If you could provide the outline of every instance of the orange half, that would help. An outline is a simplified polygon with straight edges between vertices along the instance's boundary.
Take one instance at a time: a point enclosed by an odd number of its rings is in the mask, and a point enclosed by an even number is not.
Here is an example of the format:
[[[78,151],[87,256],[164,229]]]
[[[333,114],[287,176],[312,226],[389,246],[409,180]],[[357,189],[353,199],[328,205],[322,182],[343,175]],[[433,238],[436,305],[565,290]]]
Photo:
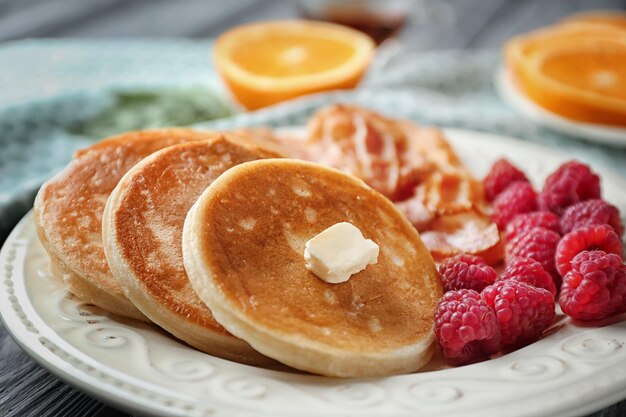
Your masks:
[[[613,39],[621,37],[626,37],[626,30],[617,27],[591,22],[568,22],[559,25],[542,29],[523,35],[514,38],[508,42],[505,47],[505,60],[507,65],[512,71],[514,76],[523,84],[527,83],[526,75],[527,77],[529,59],[533,54],[542,49],[557,44],[574,44],[578,41],[590,38],[588,37]]]
[[[569,21],[564,23],[517,37],[508,42],[505,48],[505,61],[510,72],[519,88],[536,103],[553,112],[570,119],[591,123],[626,126],[626,119],[620,89],[624,88],[622,83],[624,63],[620,45],[626,43],[626,29],[613,25],[609,25],[594,21]]]
[[[529,64],[531,82],[526,85],[526,94],[543,107],[556,113],[572,119],[588,122],[626,126],[626,40],[591,39],[581,40],[569,45],[559,44],[542,49],[531,57]]]
[[[220,36],[216,42],[214,50],[214,61],[217,69],[237,100],[248,109],[256,109],[306,94],[326,90],[351,88],[357,85],[366,70],[374,51],[374,42],[366,35],[360,32],[340,25],[318,22],[294,20],[250,24],[236,28]]]

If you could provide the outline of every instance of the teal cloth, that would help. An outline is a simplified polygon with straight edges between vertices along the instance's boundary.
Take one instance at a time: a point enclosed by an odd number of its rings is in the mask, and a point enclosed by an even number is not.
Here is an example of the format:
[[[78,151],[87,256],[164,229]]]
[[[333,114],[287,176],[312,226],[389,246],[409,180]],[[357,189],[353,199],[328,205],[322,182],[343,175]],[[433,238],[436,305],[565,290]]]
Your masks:
[[[210,64],[211,41],[158,40],[78,41],[18,41],[0,48],[0,141],[0,242],[31,205],[38,186],[67,163],[73,151],[91,143],[102,135],[131,128],[189,124],[205,128],[227,128],[258,125],[281,126],[302,125],[318,107],[337,102],[356,103],[395,117],[407,118],[422,124],[463,128],[496,133],[544,144],[549,151],[588,162],[594,167],[606,167],[626,178],[626,149],[603,147],[565,136],[529,122],[502,102],[494,90],[493,79],[501,60],[497,51],[457,51],[425,52],[373,70],[357,90],[314,95],[255,112],[242,113],[226,106],[226,95]]]

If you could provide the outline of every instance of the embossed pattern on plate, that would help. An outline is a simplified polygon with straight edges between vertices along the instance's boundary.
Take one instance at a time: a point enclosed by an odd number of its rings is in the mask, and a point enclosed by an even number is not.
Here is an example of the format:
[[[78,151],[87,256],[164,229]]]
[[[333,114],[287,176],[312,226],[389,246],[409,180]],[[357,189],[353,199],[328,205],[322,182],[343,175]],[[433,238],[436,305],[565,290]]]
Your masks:
[[[31,215],[27,215],[13,232],[0,253],[0,311],[8,329],[25,350],[43,365],[62,378],[97,397],[130,411],[157,415],[196,416],[306,416],[321,415],[405,416],[414,415],[477,416],[561,416],[585,414],[626,397],[626,322],[613,322],[597,328],[575,325],[561,315],[549,336],[525,348],[483,363],[451,369],[439,369],[436,363],[429,367],[433,371],[384,378],[356,379],[334,379],[293,372],[256,368],[227,361],[201,353],[177,341],[155,326],[112,316],[71,296],[59,281],[48,272],[46,256],[37,240]],[[478,175],[484,175],[492,161],[503,154],[524,167],[536,184],[568,156],[551,154],[539,146],[476,132],[447,130],[450,140],[466,163]],[[626,207],[625,182],[602,171],[604,195],[624,211]]]

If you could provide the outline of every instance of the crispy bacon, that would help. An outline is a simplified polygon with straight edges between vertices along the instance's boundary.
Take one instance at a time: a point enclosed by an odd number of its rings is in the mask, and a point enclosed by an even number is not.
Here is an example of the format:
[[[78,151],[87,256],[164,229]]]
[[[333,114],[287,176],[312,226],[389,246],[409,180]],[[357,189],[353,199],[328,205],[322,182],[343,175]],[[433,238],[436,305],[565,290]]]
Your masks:
[[[492,248],[497,247],[500,242],[500,237],[497,225],[491,222],[489,218],[473,210],[465,212],[440,216],[429,224],[428,229],[420,233],[422,239],[437,261],[461,253],[480,254]],[[495,254],[493,256],[497,258],[501,255]]]
[[[360,178],[394,202],[398,208],[421,233],[423,240],[438,260],[462,252],[478,254],[488,254],[490,258],[498,259],[500,238],[497,228],[486,215],[486,202],[481,182],[475,179],[463,164],[439,130],[418,127],[409,122],[384,118],[378,114],[355,106],[335,105],[321,110],[309,121],[306,143],[306,159],[329,165]]]
[[[407,156],[408,142],[401,125],[392,120],[386,119],[379,115],[353,106],[337,105],[322,110],[316,114],[309,123],[306,145],[310,153],[311,159],[317,162],[334,167],[358,177],[383,194],[393,200],[398,200],[401,195],[411,191],[423,178],[428,162],[417,155],[417,160],[412,160]]]
[[[405,215],[411,224],[419,230],[424,230],[436,217],[437,213],[427,207],[424,203],[424,199],[420,189],[415,195],[410,198],[395,203],[396,207]]]

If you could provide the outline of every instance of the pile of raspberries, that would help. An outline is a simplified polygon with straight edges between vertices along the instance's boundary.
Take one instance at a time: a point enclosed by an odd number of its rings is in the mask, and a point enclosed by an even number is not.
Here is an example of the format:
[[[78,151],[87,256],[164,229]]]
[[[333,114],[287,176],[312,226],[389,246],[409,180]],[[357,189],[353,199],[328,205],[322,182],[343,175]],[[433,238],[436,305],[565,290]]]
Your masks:
[[[622,261],[623,247],[621,239],[624,229],[618,208],[601,199],[600,178],[586,165],[577,161],[566,162],[548,177],[541,191],[537,192],[522,171],[503,158],[494,164],[484,180],[485,193],[492,206],[492,219],[498,226],[505,241],[505,266],[500,275],[479,256],[463,254],[447,259],[440,264],[439,271],[445,293],[438,305],[435,315],[435,332],[441,351],[450,362],[457,365],[477,362],[504,350],[516,349],[537,340],[554,322],[557,301],[564,314],[580,321],[596,321],[626,311],[626,267]]]

